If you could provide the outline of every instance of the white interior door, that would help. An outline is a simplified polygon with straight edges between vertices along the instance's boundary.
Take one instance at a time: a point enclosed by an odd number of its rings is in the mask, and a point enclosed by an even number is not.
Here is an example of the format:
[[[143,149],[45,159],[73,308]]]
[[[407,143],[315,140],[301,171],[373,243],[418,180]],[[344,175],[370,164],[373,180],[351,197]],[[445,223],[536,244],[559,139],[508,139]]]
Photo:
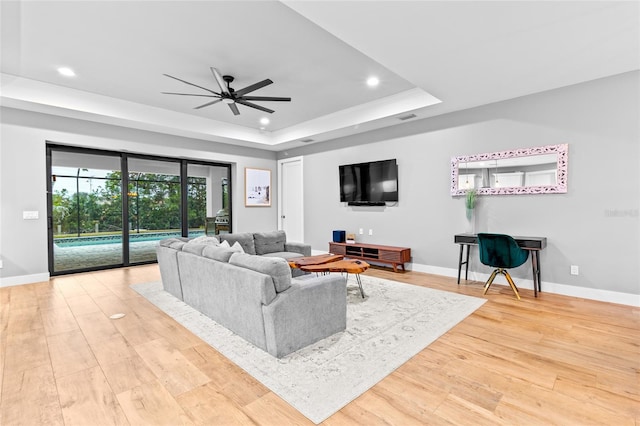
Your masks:
[[[304,242],[303,179],[303,161],[301,156],[289,159],[278,161],[279,180],[278,178],[279,190],[279,228],[286,232],[288,241],[300,242]]]

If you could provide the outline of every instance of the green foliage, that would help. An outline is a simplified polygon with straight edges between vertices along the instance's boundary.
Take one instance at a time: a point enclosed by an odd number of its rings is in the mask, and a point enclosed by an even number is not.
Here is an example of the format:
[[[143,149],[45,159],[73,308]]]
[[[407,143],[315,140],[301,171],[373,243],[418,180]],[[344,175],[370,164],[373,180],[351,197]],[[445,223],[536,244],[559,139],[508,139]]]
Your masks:
[[[54,231],[57,235],[59,225],[61,234],[87,234],[95,232],[97,223],[99,231],[106,232],[122,231],[122,186],[121,172],[113,171],[92,185],[92,192],[70,193],[65,189],[53,193],[53,218],[55,227]],[[172,175],[131,173],[129,177],[129,186],[127,192],[129,215],[129,225],[132,232],[143,232],[147,230],[181,229],[181,201],[179,177]],[[203,227],[206,214],[206,180],[202,178],[189,178],[187,202],[188,220],[189,229]]]
[[[177,229],[181,228],[180,205],[181,201],[180,192],[180,183],[176,176],[169,175],[147,174],[134,173],[130,176],[128,192],[130,230],[134,232],[153,229]]]
[[[476,203],[477,193],[475,189],[471,189],[466,192],[465,203],[465,207],[470,210],[474,209]]]

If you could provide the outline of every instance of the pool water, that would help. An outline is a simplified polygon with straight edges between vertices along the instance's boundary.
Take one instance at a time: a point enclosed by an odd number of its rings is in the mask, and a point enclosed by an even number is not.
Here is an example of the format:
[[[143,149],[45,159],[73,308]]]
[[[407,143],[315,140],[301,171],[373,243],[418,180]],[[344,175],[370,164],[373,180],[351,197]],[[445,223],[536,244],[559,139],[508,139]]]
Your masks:
[[[54,239],[54,244],[59,247],[72,247],[87,246],[111,244],[122,244],[122,235],[108,235],[104,236],[79,237]],[[130,243],[149,241],[158,241],[167,238],[176,237],[180,237],[182,233],[176,232],[159,232],[157,233],[145,233],[141,234],[133,233],[129,234]],[[204,235],[204,231],[189,231],[189,237],[195,237]]]

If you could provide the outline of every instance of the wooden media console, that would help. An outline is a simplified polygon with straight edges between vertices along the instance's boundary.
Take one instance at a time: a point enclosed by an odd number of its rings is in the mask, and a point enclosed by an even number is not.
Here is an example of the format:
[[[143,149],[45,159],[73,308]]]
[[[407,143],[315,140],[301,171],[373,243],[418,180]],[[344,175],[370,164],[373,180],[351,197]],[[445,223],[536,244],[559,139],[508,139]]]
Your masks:
[[[394,272],[397,272],[397,266],[400,265],[403,271],[405,270],[404,263],[411,261],[411,248],[371,244],[355,243],[343,243],[329,242],[329,252],[333,254],[340,255],[350,258],[386,263],[389,263],[393,265]]]

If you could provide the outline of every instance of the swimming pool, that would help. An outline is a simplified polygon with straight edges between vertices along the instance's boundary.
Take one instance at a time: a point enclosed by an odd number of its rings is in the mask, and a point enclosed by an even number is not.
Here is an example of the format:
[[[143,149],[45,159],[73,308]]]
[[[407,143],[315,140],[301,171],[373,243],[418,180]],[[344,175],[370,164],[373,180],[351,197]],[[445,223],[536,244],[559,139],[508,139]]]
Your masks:
[[[54,239],[54,244],[59,247],[73,247],[112,244],[122,244],[122,235],[107,235],[103,236],[78,237]],[[182,236],[180,232],[158,232],[156,233],[130,233],[129,237],[130,243],[150,241],[158,241],[167,238]],[[205,235],[203,230],[189,231],[189,237],[195,237]]]

